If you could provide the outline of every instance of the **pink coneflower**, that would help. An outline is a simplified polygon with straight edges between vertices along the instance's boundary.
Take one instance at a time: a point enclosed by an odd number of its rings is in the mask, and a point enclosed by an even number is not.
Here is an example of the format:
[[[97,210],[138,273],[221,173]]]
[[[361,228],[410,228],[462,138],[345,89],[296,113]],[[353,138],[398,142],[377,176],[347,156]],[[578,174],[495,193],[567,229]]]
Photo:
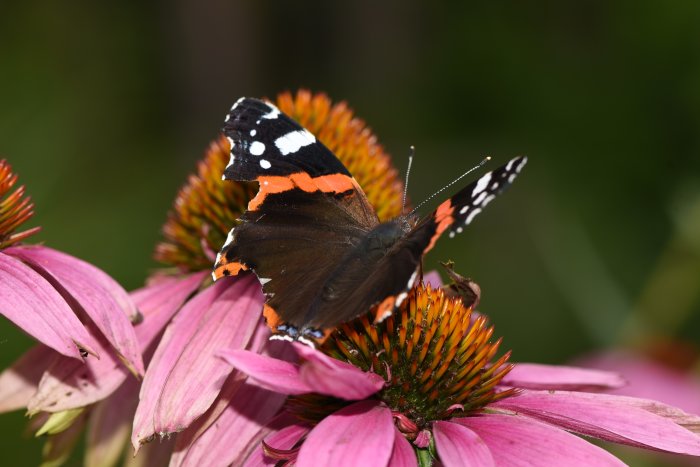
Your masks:
[[[33,214],[33,205],[21,186],[12,191],[18,179],[5,160],[0,160],[0,313],[38,341],[62,355],[74,359],[77,365],[89,356],[109,358],[101,352],[107,348],[117,356],[136,374],[143,375],[144,369],[131,322],[139,315],[125,291],[101,270],[74,257],[41,245],[29,246],[21,243],[41,229],[37,227],[16,232]]]
[[[222,137],[211,144],[207,153],[178,195],[163,231],[165,240],[156,247],[156,259],[170,268],[157,271],[143,289],[132,292],[131,296],[142,315],[134,327],[139,348],[149,366],[143,381],[129,378],[122,365],[103,359],[88,364],[91,377],[88,385],[83,385],[79,368],[55,375],[50,372],[43,348],[33,349],[0,375],[0,411],[27,407],[34,416],[32,426],[48,436],[45,460],[56,463],[66,458],[81,433],[87,429],[86,465],[113,465],[126,453],[129,460],[137,450],[136,461],[150,466],[172,457],[172,464],[196,464],[208,455],[199,448],[225,419],[238,430],[214,440],[222,443],[235,433],[240,442],[255,445],[257,439],[254,434],[265,428],[263,423],[282,406],[286,397],[243,383],[244,377],[215,355],[220,349],[234,347],[294,358],[291,348],[267,343],[269,333],[261,318],[262,296],[259,283],[251,276],[224,280],[211,285],[210,272],[215,253],[224,242],[230,227],[245,209],[258,188],[252,184],[222,182],[221,174],[229,160],[228,141]],[[301,91],[293,97],[289,92],[278,96],[277,105],[309,128],[353,170],[383,220],[397,215],[401,209],[402,185],[388,158],[364,124],[355,118],[344,103],[333,105],[325,95]],[[245,400],[266,400],[265,410],[248,413]],[[124,449],[130,437],[134,449]]]
[[[295,364],[241,350],[231,350],[220,353],[225,360],[248,375],[252,384],[290,396],[285,405],[286,413],[294,416],[280,424],[280,414],[261,444],[247,455],[246,465],[254,466],[293,462],[298,466],[337,465],[407,466],[440,464],[447,466],[480,465],[623,465],[616,457],[576,435],[580,435],[649,449],[700,456],[700,437],[696,434],[700,418],[651,400],[609,395],[591,391],[622,386],[624,381],[613,373],[569,367],[506,363],[510,353],[495,358],[501,340],[492,341],[493,331],[483,315],[471,320],[471,311],[458,300],[447,298],[442,290],[418,285],[395,316],[376,326],[365,317],[343,326],[334,333],[321,352],[294,344],[303,363]],[[217,455],[226,456],[226,446],[220,446]]]
[[[33,204],[24,194],[24,187],[15,188],[17,178],[6,161],[0,159],[0,313],[40,342],[0,375],[0,413],[25,407],[33,418],[32,423],[38,433],[51,436],[46,449],[47,459],[62,459],[62,444],[74,430],[67,428],[81,426],[85,418],[83,406],[103,397],[116,381],[142,376],[145,370],[138,336],[132,324],[141,320],[142,316],[125,290],[100,269],[74,257],[42,245],[28,245],[24,243],[31,235],[39,231],[39,227],[17,231],[33,215]],[[112,375],[111,381],[103,379],[105,372]]]

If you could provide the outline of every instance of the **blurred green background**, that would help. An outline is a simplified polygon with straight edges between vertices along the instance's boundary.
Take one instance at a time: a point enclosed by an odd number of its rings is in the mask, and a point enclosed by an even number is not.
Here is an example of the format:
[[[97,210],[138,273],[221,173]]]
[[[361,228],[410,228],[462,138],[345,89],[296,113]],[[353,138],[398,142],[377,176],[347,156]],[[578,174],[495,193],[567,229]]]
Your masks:
[[[481,311],[490,314],[514,361],[565,362],[590,350],[641,339],[653,332],[698,343],[700,328],[700,2],[578,1],[421,2],[405,0],[384,2],[177,1],[173,2],[3,2],[0,6],[0,155],[10,161],[36,203],[35,224],[45,228],[36,239],[96,264],[129,288],[139,287],[155,264],[150,257],[175,193],[222,125],[227,108],[240,96],[274,96],[281,91],[306,87],[347,103],[370,125],[403,172],[410,144],[417,147],[409,192],[418,202],[490,154],[493,168],[517,154],[527,154],[531,161],[514,186],[458,238],[441,241],[427,259],[426,268],[436,267],[438,260],[454,259],[458,271],[475,279],[483,288]],[[0,447],[5,465],[37,465],[41,443],[22,436],[22,413],[0,416]],[[0,365],[7,366],[32,343],[4,320],[0,324]]]

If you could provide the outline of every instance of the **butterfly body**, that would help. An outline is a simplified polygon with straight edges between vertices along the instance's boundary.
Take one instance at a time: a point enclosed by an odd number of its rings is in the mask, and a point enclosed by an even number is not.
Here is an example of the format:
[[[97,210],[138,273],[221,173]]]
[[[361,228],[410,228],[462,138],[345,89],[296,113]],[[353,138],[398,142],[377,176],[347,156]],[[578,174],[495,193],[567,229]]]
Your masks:
[[[310,133],[272,105],[255,99],[244,98],[235,103],[227,117],[224,131],[231,143],[231,160],[224,174],[225,179],[257,181],[260,189],[231,232],[217,259],[213,278],[253,271],[259,278],[266,296],[264,313],[273,332],[279,338],[311,342],[321,340],[336,326],[367,312],[374,306],[377,320],[387,317],[406,297],[418,275],[422,257],[444,232],[457,233],[498,193],[507,187],[525,163],[525,158],[517,158],[495,171],[489,173],[445,201],[431,214],[423,218],[410,214],[381,223],[358,184],[339,160]]]

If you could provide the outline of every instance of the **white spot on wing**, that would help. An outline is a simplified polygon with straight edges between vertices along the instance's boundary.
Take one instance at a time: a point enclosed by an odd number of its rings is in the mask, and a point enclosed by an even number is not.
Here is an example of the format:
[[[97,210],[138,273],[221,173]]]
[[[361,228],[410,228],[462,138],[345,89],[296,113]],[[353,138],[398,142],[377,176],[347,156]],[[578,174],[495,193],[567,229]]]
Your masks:
[[[260,166],[264,169],[268,169],[271,167],[271,163],[267,160],[265,159],[261,159],[260,162]]]
[[[461,210],[460,208],[459,214],[463,215],[464,214],[469,210],[471,206],[470,205],[466,205],[468,206],[464,206]]]
[[[480,205],[484,199],[487,195],[487,192],[485,191],[482,192],[471,202],[475,205]],[[460,213],[461,213],[463,214],[464,213],[460,211]]]
[[[288,133],[276,139],[275,144],[282,155],[286,155],[297,152],[302,147],[315,143],[316,139],[311,133],[306,130],[300,130]]]
[[[272,279],[268,278],[259,277],[258,279],[262,286],[263,285],[264,285],[271,281],[271,280]]]
[[[294,342],[294,338],[293,340],[289,335],[281,334],[274,334],[270,336],[269,340],[281,340],[285,341]]]
[[[300,336],[299,338],[298,336],[298,341],[304,344],[305,344],[313,349],[317,348],[316,347],[315,343],[312,341],[302,336]]]
[[[234,239],[234,232],[235,228],[233,229],[231,229],[227,235],[227,238],[223,246],[223,248],[227,247]]]
[[[233,154],[233,149],[235,145],[233,138],[227,137],[228,140],[230,145],[230,160],[226,168],[227,169],[233,165],[235,160],[235,158]],[[223,176],[222,179],[226,179]]]
[[[232,111],[237,108],[238,105],[244,100],[245,100],[245,97],[241,97],[234,103],[230,110]]]
[[[280,112],[278,108],[271,104],[267,104],[271,111],[261,117],[263,119],[277,119],[280,114]]]
[[[254,141],[250,146],[249,150],[251,154],[255,156],[259,156],[263,154],[265,150],[265,144],[259,141]]]
[[[395,304],[395,307],[399,307],[407,297],[407,293],[406,292],[402,292],[397,296]]]
[[[467,217],[465,221],[466,226],[467,225],[471,223],[475,216],[481,212],[481,208],[475,208]]]
[[[255,136],[257,132],[256,129],[252,129],[249,134],[250,134],[251,137],[254,137]]]
[[[414,271],[409,280],[407,284],[407,288],[409,288],[413,287],[413,285],[417,277],[418,273],[417,269],[416,271]]]
[[[489,183],[492,177],[492,173],[488,173],[479,179],[473,191],[472,192],[472,197],[475,197],[480,193],[485,190]]]
[[[450,237],[448,238],[453,238],[455,237],[455,233],[454,231],[450,231],[448,235]]]

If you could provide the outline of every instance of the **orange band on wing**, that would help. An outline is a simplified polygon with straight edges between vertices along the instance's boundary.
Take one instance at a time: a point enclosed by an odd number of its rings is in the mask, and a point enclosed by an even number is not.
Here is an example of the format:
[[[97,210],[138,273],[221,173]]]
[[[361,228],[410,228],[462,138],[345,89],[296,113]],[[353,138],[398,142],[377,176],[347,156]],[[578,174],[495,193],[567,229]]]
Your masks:
[[[277,313],[272,307],[267,304],[264,304],[263,309],[263,315],[268,326],[272,331],[272,332],[276,332],[278,326],[283,323],[282,319],[280,317]]]
[[[391,295],[385,298],[377,307],[375,311],[374,323],[378,323],[382,321],[388,317],[393,311],[396,300],[396,296]]]
[[[215,278],[218,279],[225,276],[234,276],[238,274],[242,271],[245,271],[249,269],[245,264],[238,262],[232,262],[228,263],[221,263],[215,268],[214,273]]]
[[[435,221],[437,225],[435,234],[432,237],[428,246],[424,251],[424,254],[433,248],[437,240],[448,227],[454,223],[455,219],[453,215],[454,211],[454,206],[453,208],[450,198],[438,206],[435,217]]]
[[[248,211],[255,211],[264,201],[267,195],[291,190],[297,188],[308,193],[319,191],[326,193],[340,193],[360,188],[354,178],[343,174],[335,174],[313,177],[304,172],[300,172],[285,176],[263,176],[256,178],[260,186],[257,195],[248,203]]]

